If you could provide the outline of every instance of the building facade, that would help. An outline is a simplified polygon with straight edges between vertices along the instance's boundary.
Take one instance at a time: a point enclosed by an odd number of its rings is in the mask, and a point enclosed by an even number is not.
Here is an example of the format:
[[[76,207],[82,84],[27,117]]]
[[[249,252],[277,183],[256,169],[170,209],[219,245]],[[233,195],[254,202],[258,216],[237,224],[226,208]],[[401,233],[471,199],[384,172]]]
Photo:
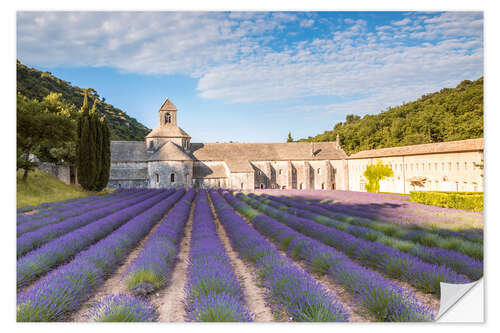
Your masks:
[[[413,190],[483,191],[482,171],[478,166],[483,161],[483,139],[478,139],[362,151],[348,157],[342,149],[338,137],[336,142],[247,143],[192,143],[189,135],[178,126],[178,110],[168,97],[159,109],[159,126],[149,133],[143,142],[111,141],[111,166],[108,187],[140,187],[157,188],[184,187],[249,189],[262,188],[299,189],[365,191],[366,180],[363,175],[367,166],[380,161],[393,169],[394,177],[382,180],[380,190],[385,192],[408,193]]]
[[[420,190],[431,191],[483,191],[484,183],[482,167],[484,158],[484,139],[474,139],[399,147],[368,150],[351,155],[348,160],[349,190],[354,191],[365,191],[366,180],[363,174],[367,166],[381,162],[393,170],[394,176],[380,181],[380,192],[407,193]]]
[[[305,142],[279,143],[192,143],[191,138],[178,124],[178,111],[174,104],[167,98],[158,111],[160,125],[148,134],[144,142],[118,141],[111,141],[111,166],[108,186],[118,188],[140,187],[159,188],[182,187],[255,189],[259,188],[304,189],[347,189],[347,156],[340,146],[338,142],[309,143]]]

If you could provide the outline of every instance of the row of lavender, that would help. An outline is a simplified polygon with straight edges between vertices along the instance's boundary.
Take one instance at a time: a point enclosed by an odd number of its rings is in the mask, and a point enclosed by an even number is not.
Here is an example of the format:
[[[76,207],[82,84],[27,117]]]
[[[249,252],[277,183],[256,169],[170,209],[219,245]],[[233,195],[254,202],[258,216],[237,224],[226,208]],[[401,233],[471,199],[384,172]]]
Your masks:
[[[68,218],[77,216],[85,213],[91,210],[97,209],[114,203],[124,199],[139,195],[145,191],[127,191],[103,196],[95,200],[88,202],[69,205],[62,211],[53,213],[51,215],[39,218],[35,218],[18,225],[17,228],[17,237],[28,232],[34,231],[42,227],[52,224],[58,223]]]
[[[129,198],[125,198],[116,202],[112,202],[105,206],[65,220],[58,223],[51,224],[31,232],[26,233],[18,237],[16,246],[17,248],[17,258],[21,257],[34,250],[40,247],[44,244],[71,231],[78,229],[106,216],[154,196],[157,191],[149,191],[137,196],[133,196]]]
[[[317,222],[326,226],[334,228],[366,240],[380,243],[413,255],[424,261],[438,265],[444,265],[458,272],[467,276],[473,280],[479,279],[483,273],[483,262],[454,251],[434,247],[422,246],[415,242],[388,236],[383,233],[370,228],[353,225],[316,213],[318,211],[324,211],[324,209],[296,202],[283,197],[257,196],[253,194],[248,194],[252,198],[258,200],[277,209],[284,210],[288,213]]]
[[[132,192],[136,192],[145,191],[145,189],[129,189],[125,190],[117,190],[110,194],[100,195],[94,195],[81,198],[76,198],[46,203],[41,204],[35,207],[26,208],[18,210],[17,219],[17,224],[23,224],[23,223],[42,218],[55,214],[67,211],[76,207],[99,200],[103,198],[110,197],[123,193]],[[31,212],[28,214],[24,213],[26,212]]]
[[[471,282],[468,278],[443,265],[429,264],[409,254],[395,249],[380,243],[368,241],[351,235],[345,232],[331,228],[310,220],[298,217],[283,211],[264,204],[240,193],[238,197],[259,210],[277,219],[284,224],[301,233],[319,241],[340,251],[355,260],[382,273],[387,276],[410,283],[414,287],[424,292],[440,294],[440,282],[455,283],[466,283]]]
[[[414,216],[410,219],[405,218],[404,213],[410,209],[408,208],[403,211],[394,209],[385,211],[382,213],[380,209],[374,209],[365,204],[361,205],[350,205],[331,203],[327,203],[315,200],[307,201],[307,203],[319,206],[347,216],[357,216],[376,221],[397,223],[406,226],[410,226],[417,230],[426,230],[426,227],[420,227],[414,223],[405,223],[401,221],[415,220],[416,216],[421,220],[425,221],[429,219],[429,215],[419,215],[414,212]],[[470,230],[456,231],[435,227],[430,228],[434,234],[444,237],[452,236],[473,242],[483,243],[483,235],[482,230],[478,229]],[[440,211],[444,208],[437,207]],[[455,221],[448,221],[452,223]]]
[[[103,238],[132,218],[142,213],[149,208],[161,201],[172,193],[172,189],[168,191],[152,191],[146,200],[140,201],[129,207],[125,206],[120,210],[116,212],[94,221],[85,226],[68,233],[49,242],[17,260],[17,286],[22,287],[30,283],[43,274],[47,272],[70,259],[79,252]]]
[[[199,190],[194,210],[189,259],[189,265],[187,270],[188,278],[186,289],[186,313],[190,321],[213,322],[236,322],[252,321],[252,316],[246,305],[241,287],[225,249],[218,235],[209,203],[207,194],[205,190]]]
[[[223,193],[226,200],[238,211],[248,218],[253,227],[271,239],[285,250],[290,257],[302,260],[306,263],[311,271],[321,274],[326,274],[332,281],[341,285],[378,321],[427,321],[433,319],[433,311],[418,300],[411,290],[402,287],[379,274],[356,263],[343,253],[314,239],[307,237],[275,219],[260,213],[229,193]]]
[[[17,321],[56,321],[67,320],[70,314],[80,308],[85,301],[89,299],[98,285],[102,283],[106,276],[112,273],[128,254],[151,229],[159,220],[180,198],[186,191],[182,189],[172,194],[166,191],[159,191],[158,195],[148,200],[148,205],[144,206],[141,213],[127,216],[126,221],[122,222],[120,227],[113,232],[85,250],[77,254],[71,261],[46,275],[25,291],[18,295],[17,306]],[[112,223],[113,219],[111,219],[108,223]],[[73,240],[78,241],[79,237]]]
[[[298,267],[290,260],[285,257],[260,234],[244,221],[227,202],[234,203],[234,197],[227,193],[223,194],[228,202],[216,191],[210,191],[210,195],[219,219],[227,233],[233,247],[239,254],[241,258],[250,262],[254,265],[264,285],[269,291],[268,299],[276,307],[283,311],[294,321],[347,321],[349,317],[348,311],[309,274]]]
[[[336,219],[352,224],[373,229],[381,232],[389,236],[393,236],[398,238],[415,242],[425,246],[431,246],[444,248],[444,249],[457,251],[477,259],[483,259],[483,241],[482,237],[468,237],[471,239],[463,238],[463,234],[444,229],[433,228],[429,229],[415,224],[404,225],[387,222],[382,222],[375,219],[361,217],[354,214],[348,215],[347,211],[339,210],[337,206],[326,204],[320,204],[313,202],[306,202],[298,198],[292,199],[283,197],[283,203],[298,204],[328,217]]]
[[[172,276],[172,271],[179,248],[179,244],[184,233],[184,229],[189,216],[191,205],[196,194],[195,189],[190,189],[175,205],[168,215],[161,221],[159,226],[150,237],[144,247],[133,262],[129,265],[122,279],[127,284],[127,288],[131,294],[112,294],[92,304],[87,316],[90,321],[103,322],[144,322],[155,321],[158,317],[158,312],[146,299],[149,294],[166,286]]]

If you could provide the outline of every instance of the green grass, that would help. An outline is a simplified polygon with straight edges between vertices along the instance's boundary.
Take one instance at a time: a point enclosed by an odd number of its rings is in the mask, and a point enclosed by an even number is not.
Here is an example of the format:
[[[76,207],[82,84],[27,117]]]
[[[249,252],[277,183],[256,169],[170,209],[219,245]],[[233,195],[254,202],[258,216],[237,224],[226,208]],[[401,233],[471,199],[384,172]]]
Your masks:
[[[29,205],[35,206],[42,203],[57,201],[88,196],[90,195],[110,193],[106,189],[99,193],[87,191],[76,185],[69,185],[64,183],[55,177],[42,171],[36,170],[29,173],[26,183],[22,181],[22,170],[17,171],[17,208]]]

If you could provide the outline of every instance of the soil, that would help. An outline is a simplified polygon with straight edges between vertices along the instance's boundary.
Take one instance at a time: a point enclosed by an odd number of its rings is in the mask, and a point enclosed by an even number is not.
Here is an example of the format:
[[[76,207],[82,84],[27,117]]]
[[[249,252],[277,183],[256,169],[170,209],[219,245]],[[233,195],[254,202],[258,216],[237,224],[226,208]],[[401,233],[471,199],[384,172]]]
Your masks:
[[[186,313],[184,305],[185,293],[185,286],[187,282],[187,271],[190,247],[193,218],[193,213],[195,204],[193,200],[190,212],[189,218],[186,224],[184,237],[181,241],[178,257],[178,261],[175,265],[170,283],[167,288],[165,288],[151,296],[150,300],[158,309],[160,322],[186,322]]]
[[[265,300],[265,289],[257,286],[259,285],[255,270],[241,260],[233,249],[228,236],[227,235],[218,218],[210,198],[209,197],[209,202],[214,218],[218,234],[223,244],[230,259],[235,272],[239,280],[243,290],[244,296],[250,311],[255,315],[254,320],[256,322],[269,322],[273,321],[273,315],[271,309],[267,304]]]

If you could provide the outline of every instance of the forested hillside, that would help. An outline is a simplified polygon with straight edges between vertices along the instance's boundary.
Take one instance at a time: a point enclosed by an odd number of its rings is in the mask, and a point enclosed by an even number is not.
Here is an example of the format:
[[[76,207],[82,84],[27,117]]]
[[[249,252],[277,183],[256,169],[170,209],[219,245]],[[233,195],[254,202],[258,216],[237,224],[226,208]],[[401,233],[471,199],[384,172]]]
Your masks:
[[[72,86],[70,82],[65,81],[54,76],[48,72],[43,72],[26,66],[17,61],[17,92],[31,99],[36,99],[41,100],[51,92],[62,93],[62,102],[75,105],[76,109],[80,109],[82,105],[84,88]],[[96,91],[89,87],[89,98],[91,105],[95,99],[101,100],[97,105],[97,109],[99,116],[105,115],[111,132],[111,140],[143,140],[145,136],[150,130],[133,118],[129,117],[125,112],[102,100]]]
[[[342,147],[348,155],[362,150],[418,144],[458,140],[483,137],[483,76],[477,80],[473,81],[466,80],[462,82],[455,88],[445,88],[438,92],[425,95],[413,102],[390,108],[388,110],[375,115],[366,115],[362,117],[355,115],[348,115],[345,122],[336,123],[332,131],[326,131],[322,134],[297,141],[334,141],[339,133]]]

